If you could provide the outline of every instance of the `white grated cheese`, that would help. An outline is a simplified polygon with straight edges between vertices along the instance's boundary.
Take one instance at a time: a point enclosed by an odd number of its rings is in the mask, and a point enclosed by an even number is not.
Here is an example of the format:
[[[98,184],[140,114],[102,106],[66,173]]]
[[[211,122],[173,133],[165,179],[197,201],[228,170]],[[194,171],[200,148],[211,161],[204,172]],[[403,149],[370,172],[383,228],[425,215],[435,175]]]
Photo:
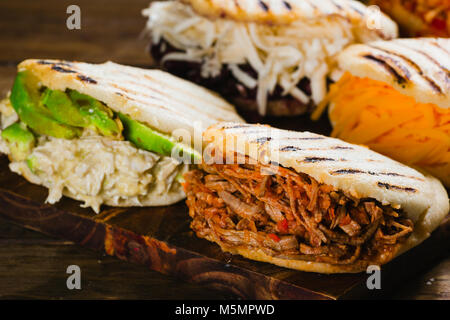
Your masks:
[[[252,89],[256,87],[257,85],[257,80],[253,78],[245,72],[240,69],[237,64],[229,64],[228,66],[231,71],[235,77],[241,81],[245,86]]]
[[[170,53],[164,56],[163,61],[172,60],[181,60],[202,62],[201,75],[206,78],[219,75],[223,66],[227,65],[236,79],[249,88],[257,88],[257,101],[260,114],[265,115],[268,95],[274,92],[278,84],[283,90],[283,95],[290,95],[305,104],[311,100],[317,105],[326,95],[326,78],[330,69],[330,58],[347,45],[356,40],[350,22],[339,17],[327,17],[316,20],[297,21],[287,26],[271,26],[263,24],[240,22],[222,19],[211,20],[195,13],[190,6],[176,1],[167,1],[163,2],[153,2],[142,14],[148,18],[146,27],[151,33],[153,43],[158,43],[163,39],[182,52]],[[296,86],[304,76],[311,80],[312,97],[308,96]],[[240,69],[237,65],[247,63],[259,74],[256,80]]]

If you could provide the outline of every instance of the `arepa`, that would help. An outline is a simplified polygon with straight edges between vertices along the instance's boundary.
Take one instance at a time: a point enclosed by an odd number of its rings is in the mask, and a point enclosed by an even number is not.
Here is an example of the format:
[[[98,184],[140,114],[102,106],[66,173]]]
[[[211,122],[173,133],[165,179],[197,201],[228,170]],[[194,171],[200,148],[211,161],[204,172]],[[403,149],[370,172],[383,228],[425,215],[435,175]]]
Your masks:
[[[449,202],[447,192],[438,180],[363,147],[313,133],[282,130],[266,126],[235,123],[223,123],[212,126],[204,132],[205,140],[210,142],[202,166],[185,174],[187,201],[192,219],[191,226],[198,236],[217,243],[223,250],[249,258],[303,271],[326,273],[362,272],[370,265],[382,265],[425,240],[449,212]]]
[[[301,114],[312,110],[325,96],[328,74],[333,63],[332,57],[350,44],[397,37],[397,25],[382,13],[357,1],[349,0],[324,0],[320,1],[302,0],[240,0],[236,1],[214,0],[193,0],[189,1],[154,1],[142,12],[148,19],[146,29],[151,35],[151,55],[165,69],[174,74],[215,90],[246,112],[281,116]]]
[[[183,199],[184,195],[180,182],[181,175],[198,159],[202,150],[201,129],[220,121],[242,121],[232,106],[209,91],[159,70],[146,70],[112,63],[94,64],[56,60],[26,60],[18,65],[18,73],[9,97],[0,103],[0,110],[2,119],[1,152],[8,154],[11,161],[9,168],[33,183],[43,185],[49,189],[48,203],[55,203],[64,195],[84,202],[84,206],[91,207],[98,213],[102,204],[114,206],[147,206],[168,205]]]
[[[416,39],[399,39],[388,41],[378,41],[367,44],[352,45],[337,56],[337,68],[342,75],[336,84],[331,85],[329,94],[314,116],[316,118],[329,103],[329,116],[334,128],[332,135],[353,143],[362,144],[402,162],[427,171],[441,179],[448,188],[450,185],[450,39],[436,38],[420,38]]]

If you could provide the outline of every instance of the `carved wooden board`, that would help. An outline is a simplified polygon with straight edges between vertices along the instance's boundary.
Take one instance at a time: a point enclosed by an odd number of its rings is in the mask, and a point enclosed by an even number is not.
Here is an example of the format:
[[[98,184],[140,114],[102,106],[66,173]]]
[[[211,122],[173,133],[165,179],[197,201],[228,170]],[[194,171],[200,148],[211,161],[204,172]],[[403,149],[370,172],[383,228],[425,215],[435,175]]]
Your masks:
[[[29,183],[21,177],[9,171],[7,158],[3,155],[0,159],[0,215],[9,220],[25,227],[69,240],[95,250],[102,250],[121,259],[136,263],[144,264],[156,271],[177,276],[184,280],[206,285],[217,289],[226,290],[243,298],[262,299],[339,299],[378,295],[384,293],[423,268],[435,259],[449,250],[450,219],[446,220],[425,243],[391,262],[382,269],[382,290],[374,292],[366,288],[367,273],[355,274],[326,275],[294,271],[222,253],[218,246],[205,240],[197,238],[189,228],[190,219],[187,208],[183,202],[173,206],[153,208],[104,208],[97,216],[92,210],[81,208],[79,202],[64,197],[57,205],[46,205],[47,189]],[[279,119],[271,124],[285,128],[294,128],[322,133],[329,133],[329,124],[321,122],[312,124],[303,117],[293,119]]]

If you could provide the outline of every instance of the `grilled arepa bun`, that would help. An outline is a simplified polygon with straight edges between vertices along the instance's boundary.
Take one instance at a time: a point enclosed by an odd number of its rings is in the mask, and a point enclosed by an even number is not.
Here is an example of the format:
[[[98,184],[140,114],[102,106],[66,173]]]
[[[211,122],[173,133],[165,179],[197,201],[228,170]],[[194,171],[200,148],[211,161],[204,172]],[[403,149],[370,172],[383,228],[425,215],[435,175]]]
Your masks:
[[[272,115],[279,116],[300,114],[310,111],[322,100],[326,93],[327,77],[332,63],[331,58],[349,44],[397,37],[397,25],[384,14],[369,9],[362,3],[351,0],[238,0],[234,1],[216,0],[175,1],[153,2],[142,12],[148,19],[146,28],[151,35],[151,55],[162,67],[172,73],[217,91],[247,114]]]
[[[449,202],[447,192],[438,180],[363,147],[347,143],[341,140],[307,132],[296,132],[272,128],[267,126],[231,123],[213,125],[204,134],[205,140],[210,142],[201,167],[185,174],[185,189],[192,222],[191,227],[198,236],[217,243],[225,251],[252,259],[304,271],[326,273],[362,272],[369,265],[381,265],[422,242],[440,223],[449,212]]]
[[[317,117],[326,104],[330,103],[329,116],[334,129],[331,135],[353,143],[362,144],[401,162],[426,170],[443,181],[446,186],[450,188],[450,48],[450,39],[436,38],[422,38],[418,39],[400,39],[389,41],[380,41],[364,45],[353,45],[346,49],[337,57],[339,69],[345,73],[336,84],[332,85],[327,98],[314,116]]]
[[[146,70],[112,63],[94,64],[56,60],[26,60],[18,65],[18,73],[9,97],[0,103],[1,129],[0,151],[7,154],[11,160],[10,169],[33,183],[43,185],[49,189],[48,203],[55,203],[64,195],[84,202],[84,206],[91,207],[98,213],[102,204],[114,206],[151,206],[168,205],[179,201],[185,197],[180,181],[181,176],[200,155],[202,147],[201,129],[220,121],[242,121],[231,105],[207,90],[159,70]],[[181,143],[179,137],[185,138]]]

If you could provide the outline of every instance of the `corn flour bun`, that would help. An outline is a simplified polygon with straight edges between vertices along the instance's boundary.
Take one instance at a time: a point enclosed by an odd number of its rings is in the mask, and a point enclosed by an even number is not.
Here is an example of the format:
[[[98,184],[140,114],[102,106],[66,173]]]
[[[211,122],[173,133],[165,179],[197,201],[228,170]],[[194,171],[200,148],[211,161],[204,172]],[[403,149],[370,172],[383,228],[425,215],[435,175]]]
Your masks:
[[[378,41],[367,44],[351,45],[337,56],[338,68],[341,72],[347,72],[356,77],[374,80],[387,84],[402,95],[413,98],[412,103],[433,104],[441,115],[448,115],[450,104],[450,39],[438,38],[420,38],[416,39],[397,39],[389,41]],[[401,161],[418,167],[439,178],[446,186],[450,188],[450,165],[448,154],[440,154],[439,160],[427,160],[423,154],[421,160],[410,160],[403,154],[397,152],[391,148],[395,143],[395,139],[382,132],[370,141],[361,142],[375,149]],[[433,139],[425,140],[426,133],[420,135],[412,148],[418,152],[423,149],[429,150],[435,143],[446,143],[445,136],[445,120],[436,116],[433,122],[435,126],[440,123],[439,129],[428,127],[433,135],[443,137],[439,140]],[[344,105],[340,104],[339,108],[331,101],[329,109],[330,119],[334,127],[341,126],[344,119],[337,120],[337,114],[345,109]],[[351,134],[345,130],[346,140],[356,142],[357,134]],[[393,114],[392,118],[396,123],[400,121],[401,114]],[[402,127],[398,126],[396,134],[401,134]],[[421,146],[418,141],[428,141]],[[411,127],[409,121],[404,127]],[[418,112],[423,109],[415,106]],[[426,112],[428,107],[424,106],[423,111]],[[351,130],[349,125],[344,128]],[[382,105],[376,107],[383,109]],[[392,107],[388,106],[392,110],[396,110]]]
[[[425,175],[411,168],[368,149],[339,140],[308,132],[296,132],[272,128],[267,126],[232,123],[215,125],[206,130],[204,135],[210,146],[226,154],[232,152],[244,155],[263,163],[271,162],[310,176],[319,182],[326,184],[357,198],[374,198],[383,204],[402,209],[408,218],[415,223],[413,234],[399,246],[394,254],[395,257],[419,244],[429,236],[438,226],[449,212],[449,200],[446,191],[440,182],[433,177]],[[343,265],[335,265],[327,263],[283,259],[272,257],[257,249],[253,250],[242,247],[222,247],[223,250],[238,254],[248,258],[298,270],[325,273],[361,272],[366,266],[357,264]]]
[[[421,38],[417,39],[397,39],[389,41],[378,41],[367,44],[358,44],[350,46],[338,55],[337,60],[339,69],[350,72],[354,76],[373,79],[387,83],[403,94],[414,97],[418,102],[435,104],[442,108],[450,108],[450,39],[438,38]]]
[[[91,135],[85,131],[82,135],[74,139],[60,139],[48,136],[39,137],[29,156],[39,161],[39,169],[33,171],[27,161],[11,158],[10,169],[19,174],[32,183],[42,185],[49,189],[48,203],[56,203],[63,195],[84,202],[83,206],[92,208],[98,213],[102,204],[119,207],[138,206],[157,206],[174,204],[186,197],[177,176],[189,170],[189,164],[181,162],[171,156],[141,149],[129,141],[102,136],[98,134]],[[70,89],[92,97],[102,102],[114,111],[125,114],[159,132],[176,137],[183,137],[183,143],[202,150],[202,131],[208,126],[217,122],[230,120],[242,122],[232,106],[212,92],[160,70],[148,70],[111,63],[95,64],[57,60],[44,60],[30,59],[18,64],[18,72],[26,71],[30,81],[37,81],[36,86],[63,91]],[[10,110],[15,114],[8,98],[0,102],[2,112]],[[11,155],[10,150],[0,138],[0,144],[4,153]]]
[[[367,6],[358,1],[348,0],[324,0],[320,1],[308,0],[288,0],[284,1],[276,0],[238,0],[234,1],[222,0],[181,0],[185,3],[190,4],[196,12],[212,19],[224,18],[242,22],[251,22],[275,25],[284,25],[289,24],[297,20],[311,20],[318,19],[329,16],[338,16],[350,21],[356,28],[360,28],[359,34],[375,34],[376,38],[386,39],[391,39],[397,37],[397,25],[389,17],[380,12],[379,28],[370,29],[368,22],[371,13]]]

